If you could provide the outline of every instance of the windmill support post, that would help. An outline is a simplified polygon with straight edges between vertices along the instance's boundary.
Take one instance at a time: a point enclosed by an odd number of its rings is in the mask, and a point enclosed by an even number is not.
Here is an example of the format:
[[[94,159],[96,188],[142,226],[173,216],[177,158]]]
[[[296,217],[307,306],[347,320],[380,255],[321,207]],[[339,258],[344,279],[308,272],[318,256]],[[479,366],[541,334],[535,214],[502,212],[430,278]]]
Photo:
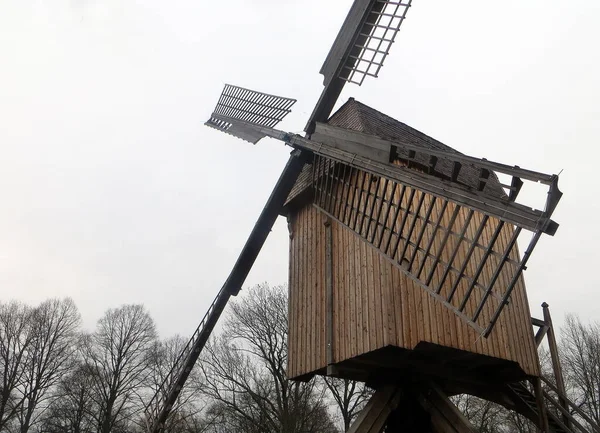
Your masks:
[[[558,397],[560,405],[565,408],[568,407],[567,402],[565,398],[566,392],[563,375],[555,332],[553,326],[548,304],[545,302],[542,304],[544,321],[548,328],[547,335],[548,342],[556,385],[558,390]],[[563,413],[563,421],[566,426],[570,427],[571,423],[570,419],[565,415]]]
[[[441,389],[435,383],[410,384],[404,383],[402,384],[388,384],[379,387],[351,426],[348,433],[382,433],[384,426],[387,433],[430,433],[477,433],[472,425]]]
[[[536,403],[538,412],[539,420],[539,425],[538,423],[540,433],[549,433],[550,431],[549,423],[545,404],[542,386],[541,384],[541,380],[539,377],[533,379],[532,382],[536,399]]]

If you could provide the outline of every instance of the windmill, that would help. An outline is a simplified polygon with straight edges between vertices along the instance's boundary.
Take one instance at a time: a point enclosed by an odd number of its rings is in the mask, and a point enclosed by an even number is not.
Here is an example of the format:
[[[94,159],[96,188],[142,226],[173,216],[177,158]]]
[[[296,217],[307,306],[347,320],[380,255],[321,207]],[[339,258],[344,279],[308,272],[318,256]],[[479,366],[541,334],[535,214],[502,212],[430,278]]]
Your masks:
[[[578,431],[573,410],[560,385],[549,393],[542,385],[537,347],[545,335],[554,335],[546,308],[544,320],[531,319],[522,273],[541,235],[553,235],[559,226],[550,218],[562,195],[558,188],[558,177],[465,155],[432,138],[351,98],[335,114],[331,113],[346,82],[361,85],[367,77],[377,77],[411,5],[411,1],[355,0],[320,71],[324,78],[324,89],[301,135],[278,130],[275,126],[290,112],[295,100],[226,84],[206,125],[254,144],[265,137],[276,138],[292,148],[291,155],[226,282],[146,410],[151,433],[161,431],[183,385],[230,297],[237,295],[278,215],[286,215],[290,232],[290,299],[288,376],[295,380],[306,380],[317,374],[367,381],[377,390],[351,429],[358,432],[401,431],[474,431],[447,396],[465,392],[498,402],[527,416],[544,431]],[[547,187],[544,210],[517,201],[525,183],[543,184]],[[527,232],[531,236],[523,253],[519,254],[517,240]],[[540,328],[535,336],[531,324]]]

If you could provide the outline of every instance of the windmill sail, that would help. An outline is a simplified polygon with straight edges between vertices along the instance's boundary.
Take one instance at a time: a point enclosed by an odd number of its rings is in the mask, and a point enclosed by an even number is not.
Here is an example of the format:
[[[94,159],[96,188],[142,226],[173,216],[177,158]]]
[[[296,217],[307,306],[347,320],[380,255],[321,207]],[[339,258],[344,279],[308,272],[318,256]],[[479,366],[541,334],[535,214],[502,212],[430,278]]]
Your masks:
[[[377,77],[411,5],[412,0],[404,1],[369,0],[365,1],[355,1],[320,71],[324,76],[325,85],[329,84],[336,77],[346,81],[361,85],[367,76]]]
[[[255,91],[232,85],[226,84],[211,116],[205,125],[227,133],[255,144],[266,135],[258,129],[245,127],[247,123],[254,125],[266,127],[274,127],[291,112],[291,107],[295,104],[296,100]],[[231,122],[235,119],[239,122]]]
[[[320,72],[324,77],[324,89],[305,127],[305,131],[310,134],[314,131],[315,122],[324,121],[328,118],[346,82],[350,82],[361,85],[367,76],[377,77],[402,25],[413,0],[401,1],[373,0],[355,0],[325,60]]]

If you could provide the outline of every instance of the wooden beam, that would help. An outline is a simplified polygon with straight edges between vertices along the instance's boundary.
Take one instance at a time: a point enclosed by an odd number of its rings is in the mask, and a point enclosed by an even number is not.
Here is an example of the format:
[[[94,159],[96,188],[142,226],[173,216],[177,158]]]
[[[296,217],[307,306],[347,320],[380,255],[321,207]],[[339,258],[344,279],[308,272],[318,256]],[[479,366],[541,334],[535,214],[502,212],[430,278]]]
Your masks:
[[[430,413],[434,433],[477,433],[475,429],[467,419],[440,389],[436,385],[431,384],[429,389],[419,395],[419,401],[425,410]]]
[[[313,133],[311,139],[331,146],[335,148],[366,157],[373,160],[385,163],[389,163],[391,148],[389,144],[382,144],[376,141],[353,141],[354,136],[351,130],[332,126],[325,123],[317,122]]]
[[[536,333],[534,337],[536,343],[536,347],[540,348],[539,347],[541,344],[549,329],[549,327],[544,325],[545,326],[540,327]]]
[[[484,192],[475,191],[457,183],[451,183],[437,177],[405,167],[377,161],[350,152],[335,148],[297,136],[292,136],[288,142],[292,145],[309,150],[331,159],[350,165],[377,176],[382,176],[398,183],[407,185],[441,198],[446,198],[456,203],[498,218],[531,231],[540,231],[552,235],[556,232],[558,225],[548,218],[543,211],[534,209],[528,206],[494,197]]]
[[[397,407],[403,392],[394,385],[388,385],[375,392],[349,429],[347,433],[380,433],[383,429],[388,418],[391,412]]]
[[[353,2],[344,22],[340,29],[320,70],[324,77],[324,84],[328,85],[332,80],[338,76],[346,58],[353,46],[353,42],[361,29],[366,19],[371,4],[373,0],[358,0]]]
[[[550,432],[549,425],[548,417],[546,411],[543,392],[540,379],[541,378],[537,377],[532,380],[533,387],[534,385],[534,390],[536,401],[539,423],[538,425],[541,433],[546,433]]]
[[[548,327],[547,335],[552,364],[558,392],[559,401],[562,407],[567,407],[566,393],[564,381],[555,334],[549,309],[549,305],[545,302],[542,304],[544,321]],[[563,421],[566,426],[570,427],[571,423],[567,416],[563,416]]]
[[[537,318],[531,317],[531,321],[533,326],[543,327],[547,325],[545,321]]]
[[[559,225],[550,219],[550,209],[555,207],[562,194],[557,187],[557,176],[551,176],[480,159],[474,158],[478,164],[494,166],[490,168],[505,174],[517,173],[523,178],[528,178],[527,174],[536,181],[543,183],[551,182],[545,211],[533,209],[529,206],[505,200],[467,187],[455,182],[450,182],[426,173],[386,162],[381,162],[330,146],[298,135],[256,125],[245,125],[259,130],[267,136],[283,141],[296,148],[313,152],[317,154],[362,170],[376,176],[381,176],[388,179],[420,190],[438,197],[447,199],[461,205],[496,217],[502,220],[534,232],[542,232],[547,234],[554,235]],[[450,159],[458,159],[471,158],[459,154],[445,155]],[[382,140],[367,134],[362,134],[374,140]],[[441,153],[427,149],[428,153]],[[398,143],[390,142],[395,145],[407,147]],[[228,120],[233,123],[239,122],[235,120]]]
[[[333,129],[348,131],[345,133],[339,132],[351,141],[376,148],[385,149],[390,149],[392,145],[407,150],[411,150],[416,152],[423,153],[463,164],[472,164],[480,168],[484,168],[493,171],[498,171],[508,175],[514,176],[535,182],[540,182],[547,185],[553,184],[556,180],[556,176],[533,171],[521,168],[517,166],[512,166],[462,154],[454,151],[430,149],[426,149],[418,145],[402,142],[383,139],[367,133],[347,129],[330,125],[327,125],[331,135]]]

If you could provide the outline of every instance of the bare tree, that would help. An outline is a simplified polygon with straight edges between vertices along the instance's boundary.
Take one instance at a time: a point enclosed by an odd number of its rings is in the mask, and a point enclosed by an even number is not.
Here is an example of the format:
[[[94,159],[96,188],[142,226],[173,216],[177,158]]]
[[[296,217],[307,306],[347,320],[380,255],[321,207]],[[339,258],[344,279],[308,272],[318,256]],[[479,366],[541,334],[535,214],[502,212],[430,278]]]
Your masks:
[[[567,315],[564,328],[562,330],[561,349],[562,361],[570,396],[586,415],[590,417],[596,424],[600,424],[600,321],[588,324],[583,324],[577,315]]]
[[[31,339],[26,355],[26,366],[24,370],[22,387],[23,403],[17,413],[20,433],[27,433],[32,425],[38,421],[46,406],[50,393],[48,392],[73,365],[77,334],[80,323],[80,315],[72,299],[68,298],[63,300],[55,299],[47,300],[32,310],[29,316]]]
[[[180,355],[187,341],[180,336],[175,336],[162,341],[157,341],[152,348],[149,359],[149,375],[147,385],[149,391],[144,402],[144,406],[157,393],[164,396],[175,378],[169,376],[170,371]],[[200,399],[198,369],[194,368],[191,372],[186,386],[182,389],[176,402],[171,411],[164,428],[164,432],[185,432],[190,431],[200,432],[205,427],[201,419],[200,414],[202,407],[198,404]],[[165,379],[171,379],[171,383],[167,380],[165,388],[163,385]]]
[[[504,428],[506,424],[506,418],[508,411],[499,405],[487,400],[482,399],[468,394],[463,394],[452,397],[452,401],[465,416],[477,431],[481,433],[500,433],[505,431]]]
[[[0,303],[0,394],[0,432],[8,429],[9,424],[15,420],[24,402],[21,387],[24,382],[25,367],[27,360],[27,352],[32,340],[31,325],[31,308],[21,303],[13,301],[7,304]]]
[[[276,433],[333,432],[337,431],[328,413],[324,396],[326,388],[320,387],[317,381],[305,383],[288,381],[286,376],[287,356],[287,288],[279,286],[271,288],[264,284],[250,289],[242,298],[233,303],[225,324],[223,335],[215,339],[206,347],[199,365],[203,374],[202,392],[214,402],[208,414],[220,420],[217,432]]]
[[[116,309],[109,309],[99,321],[94,333],[84,338],[82,348],[85,365],[91,375],[95,402],[99,408],[96,417],[99,433],[108,433],[127,428],[129,420],[134,419],[141,409],[139,393],[144,386],[148,375],[149,353],[156,338],[155,323],[142,305],[125,305]]]
[[[89,433],[96,432],[96,424],[94,415],[96,414],[98,409],[94,401],[92,391],[93,382],[88,370],[82,365],[78,365],[73,367],[72,371],[63,377],[56,388],[55,394],[49,407],[42,419],[43,431],[47,433]]]
[[[352,422],[366,403],[372,393],[363,383],[349,380],[330,377],[325,377],[324,380],[326,385],[330,391],[341,415],[344,432],[348,431]]]

